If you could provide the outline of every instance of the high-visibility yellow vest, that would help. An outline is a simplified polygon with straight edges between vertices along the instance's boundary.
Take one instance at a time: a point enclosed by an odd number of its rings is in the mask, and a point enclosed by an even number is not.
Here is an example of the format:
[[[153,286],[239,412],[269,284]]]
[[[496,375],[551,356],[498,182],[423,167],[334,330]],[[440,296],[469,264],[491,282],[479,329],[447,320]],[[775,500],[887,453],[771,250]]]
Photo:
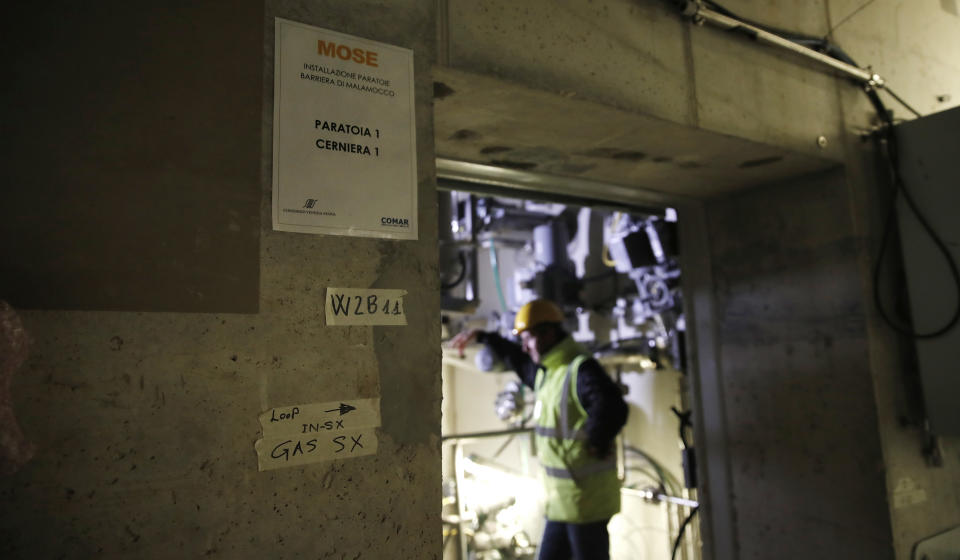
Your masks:
[[[588,454],[585,427],[587,414],[577,395],[577,379],[579,366],[589,357],[584,348],[568,336],[548,352],[541,360],[542,366],[536,375],[535,441],[540,462],[545,467],[546,515],[548,520],[575,523],[589,523],[608,519],[620,511],[620,483],[617,477],[615,458],[598,459]]]

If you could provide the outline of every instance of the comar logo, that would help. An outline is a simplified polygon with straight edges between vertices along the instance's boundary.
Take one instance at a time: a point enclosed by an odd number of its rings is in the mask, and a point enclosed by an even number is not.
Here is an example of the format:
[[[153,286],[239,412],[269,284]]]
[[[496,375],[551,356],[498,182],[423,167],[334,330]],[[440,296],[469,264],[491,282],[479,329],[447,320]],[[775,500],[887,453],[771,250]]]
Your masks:
[[[407,218],[391,217],[381,217],[381,224],[387,226],[409,228],[409,222]]]
[[[316,199],[306,199],[305,204],[304,202],[303,208],[307,209],[311,209],[314,208],[318,200]]]

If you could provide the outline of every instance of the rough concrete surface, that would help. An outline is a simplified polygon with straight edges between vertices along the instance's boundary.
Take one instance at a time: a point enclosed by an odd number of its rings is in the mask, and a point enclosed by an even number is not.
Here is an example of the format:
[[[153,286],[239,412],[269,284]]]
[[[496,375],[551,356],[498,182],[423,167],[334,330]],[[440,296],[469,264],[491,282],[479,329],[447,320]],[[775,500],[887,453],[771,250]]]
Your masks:
[[[266,98],[262,111],[236,118],[254,119],[256,132],[236,142],[263,155],[253,181],[260,183],[259,314],[229,314],[30,311],[21,316],[35,342],[30,358],[14,384],[15,406],[26,436],[37,443],[37,456],[14,476],[0,479],[0,554],[5,558],[380,558],[435,558],[440,552],[439,336],[435,231],[425,225],[416,243],[274,232],[270,228],[273,19],[275,15],[410,48],[415,50],[420,224],[435,224],[430,66],[433,56],[433,2],[291,3],[220,5],[221,18],[240,18],[245,33],[219,37],[224,48],[247,37],[264,38],[262,50],[239,63],[268,67],[254,79]],[[382,424],[377,455],[259,473],[253,445],[259,434],[258,413],[273,406],[375,396],[382,398]],[[408,289],[407,327],[325,327],[323,292],[329,286],[381,287]],[[191,172],[176,158],[168,171],[174,177]],[[162,36],[172,29],[155,22],[150,32]],[[197,101],[215,103],[208,92],[195,91]],[[50,164],[69,172],[69,162],[54,160]],[[188,17],[193,7],[168,7]],[[130,62],[131,72],[147,71]],[[195,122],[198,132],[211,123]]]
[[[858,138],[877,121],[860,88],[822,72],[801,58],[756,44],[741,35],[678,23],[666,1],[608,1],[511,4],[495,1],[448,3],[449,67],[566,99],[585,101],[737,137],[784,150],[845,162],[844,187],[835,185],[822,209],[830,218],[808,210],[792,214],[791,206],[806,201],[811,188],[783,187],[793,195],[772,213],[783,220],[769,231],[738,234],[766,236],[764,244],[742,248],[742,254],[714,253],[715,266],[725,267],[734,255],[755,273],[777,257],[779,244],[814,243],[807,256],[790,252],[784,271],[763,281],[772,283],[762,295],[777,303],[797,301],[800,287],[829,302],[859,307],[852,324],[830,312],[819,318],[805,316],[800,308],[792,309],[766,343],[767,330],[751,323],[767,316],[749,306],[736,313],[736,328],[723,334],[742,338],[722,341],[721,367],[728,385],[761,375],[726,367],[725,360],[778,359],[768,348],[750,348],[749,344],[774,344],[778,353],[792,336],[814,341],[825,329],[842,329],[847,342],[827,352],[809,342],[793,351],[821,352],[802,367],[806,393],[835,390],[828,384],[839,364],[855,390],[861,412],[876,419],[873,430],[861,420],[854,431],[866,437],[846,440],[849,450],[832,441],[826,450],[815,446],[830,440],[803,441],[803,447],[782,449],[788,458],[799,453],[800,465],[821,469],[810,457],[837,462],[841,472],[856,478],[847,456],[883,458],[885,484],[869,483],[888,503],[871,499],[871,507],[890,515],[871,530],[860,536],[872,543],[892,531],[895,558],[906,559],[917,540],[960,522],[956,485],[958,466],[955,440],[942,440],[944,465],[931,469],[923,460],[922,406],[910,388],[910,344],[892,335],[873,310],[871,270],[882,228],[884,187],[874,169],[874,148]],[[960,104],[960,17],[952,0],[938,2],[835,0],[797,3],[760,0],[730,0],[720,3],[747,19],[819,37],[830,36],[862,66],[870,66],[884,77],[890,87],[923,114]],[[824,518],[803,508],[833,509],[847,499],[821,503],[791,494],[780,503],[805,505],[766,533],[762,514],[752,509],[732,510],[743,550],[761,554],[758,542],[780,550],[802,541],[820,549],[825,557],[839,556],[825,547],[834,531],[811,521]],[[459,126],[447,129],[443,117],[437,125],[439,150],[475,161],[514,160],[482,149],[513,148],[533,127],[514,132],[493,124],[505,119],[481,99],[474,103],[473,124],[486,120],[487,127]],[[724,212],[730,219],[715,227],[718,236],[725,227],[767,225],[771,209],[748,201],[761,199],[756,193],[730,201]],[[583,163],[542,141],[525,143],[520,153],[539,168]],[[785,409],[770,419],[792,433],[810,427],[802,413],[778,396]],[[604,166],[605,178],[622,185],[635,169],[653,163],[649,160]],[[834,242],[806,240],[826,223],[845,224],[846,231],[834,234]],[[908,477],[921,500],[897,507],[894,495]],[[809,539],[796,532],[777,539],[778,532],[806,515]],[[739,431],[752,421],[749,412],[736,409],[729,419]],[[897,119],[913,117],[888,94],[880,92]],[[796,467],[778,458],[770,474],[795,472]],[[812,485],[825,490],[828,474],[814,472]],[[441,116],[455,94],[436,102]],[[774,486],[757,488],[755,505]],[[845,533],[835,538],[850,545],[856,537]],[[639,142],[629,150],[654,153]],[[826,150],[815,144],[821,134],[828,140]],[[840,487],[848,482],[840,476],[829,480]],[[480,133],[474,136],[456,135],[463,129]],[[751,301],[743,293],[732,301]],[[749,450],[737,449],[736,459]]]
[[[619,184],[656,191],[672,197],[717,197],[731,192],[833,167],[837,161],[796,152],[672,122],[576,97],[566,96],[449,68],[437,67],[434,73],[437,89],[435,104],[436,125],[435,134],[438,156],[508,168]]]
[[[0,205],[0,293],[16,307],[38,309],[210,312],[256,312],[258,300],[259,183],[257,179],[258,145],[250,140],[259,134],[261,60],[258,46],[262,33],[248,25],[263,9],[253,1],[235,5],[225,17],[223,1],[193,6],[108,1],[85,7],[64,2],[14,6],[3,22],[2,47],[7,54],[9,79],[0,92],[5,124],[0,160],[4,173],[4,203]],[[230,44],[230,56],[224,56],[224,44]]]
[[[695,125],[697,111],[688,75],[690,70],[683,38],[684,23],[653,2],[552,2],[548,0],[513,2],[506,0],[449,1],[450,66],[523,84],[534,88],[588,98],[616,107],[635,110],[678,122]]]
[[[884,492],[883,461],[869,367],[863,302],[861,298],[856,259],[858,246],[851,227],[842,172],[833,172],[770,188],[751,191],[708,205],[724,387],[727,403],[727,430],[740,558],[894,558]]]
[[[151,111],[116,92],[133,92],[152,70],[143,52],[190,58],[191,36],[222,52],[247,92],[261,88],[263,111],[238,111],[233,125],[197,118],[175,128],[158,121],[166,146],[184,139],[230,139],[210,158],[183,149],[150,172],[170,208],[185,207],[175,232],[193,244],[191,255],[215,254],[196,223],[205,217],[189,194],[229,193],[238,179],[261,185],[258,280],[257,314],[158,313],[149,296],[159,282],[189,295],[190,284],[142,271],[118,283],[136,299],[136,313],[29,311],[21,316],[36,345],[13,385],[14,405],[26,437],[37,444],[37,456],[15,475],[0,480],[0,553],[7,557],[330,557],[435,557],[439,552],[439,365],[434,224],[432,108],[435,1],[289,2],[166,4],[75,25],[80,15],[63,3],[44,3],[44,11],[7,20],[39,22],[37,34],[73,30],[123,32],[126,40],[87,58],[61,47],[46,66],[18,66],[6,89],[67,116],[86,106]],[[682,23],[661,0],[447,2],[445,52],[454,71],[737,138],[776,154],[787,153],[845,163],[842,181],[832,174],[741,193],[708,208],[716,289],[722,388],[728,397],[732,516],[741,557],[908,558],[914,543],[960,521],[960,455],[956,439],[942,440],[943,467],[929,467],[923,458],[922,405],[910,397],[910,344],[892,335],[872,310],[870,273],[881,230],[884,194],[872,163],[872,148],[857,137],[872,124],[871,109],[856,86],[828,78],[790,55],[774,54],[735,35]],[[274,233],[268,229],[272,75],[259,69],[271,60],[273,15],[416,49],[421,240],[403,243]],[[832,0],[798,3],[727,0],[730,9],[766,23],[834,37],[861,65],[873,64],[898,94],[924,113],[960,104],[960,20],[953,0]],[[381,395],[384,423],[378,456],[262,474],[255,471],[256,415],[266,407],[336,398]],[[32,131],[7,137],[4,146],[32,152],[39,174],[63,182],[38,204],[93,225],[114,219],[69,189],[77,165],[116,189],[139,186],[126,161],[96,162],[83,148],[48,150],[46,137],[66,144],[76,123],[65,117],[48,137]],[[410,290],[409,328],[323,328],[321,290],[330,283]],[[73,261],[90,236],[62,221],[38,237],[15,231],[18,247],[39,249],[54,264]],[[218,111],[226,102],[220,88],[202,88],[174,73],[145,98]],[[80,127],[86,135],[115,135],[113,157],[145,145],[151,131],[95,120]],[[83,87],[48,80],[69,65],[90,69]],[[510,144],[524,129],[486,145],[465,137],[464,152]],[[611,164],[610,181],[637,180],[629,164]],[[58,296],[85,295],[92,282],[65,282]],[[197,261],[193,271],[221,274],[220,257]],[[597,142],[596,148],[610,148],[654,154],[654,148]],[[163,228],[147,228],[143,240],[163,249]],[[520,146],[530,155],[550,159],[535,138]],[[99,76],[99,55],[118,72]],[[131,251],[115,260],[152,264]],[[910,113],[883,94],[898,118]],[[813,142],[819,133],[829,137],[826,151]],[[131,122],[154,122],[144,115],[130,114]],[[257,175],[256,150],[267,159]],[[8,56],[33,56],[17,46]],[[25,184],[6,174],[10,189]],[[136,236],[116,245],[136,247]]]
[[[888,509],[892,526],[896,559],[909,560],[916,542],[960,524],[960,444],[959,438],[941,438],[942,466],[930,466],[922,451],[926,440],[923,429],[923,407],[911,342],[896,335],[882,320],[872,304],[865,306],[869,337],[869,360],[877,405],[878,425],[884,453]],[[951,2],[913,2],[901,0],[877,0],[869,4],[850,0],[830,0],[829,5],[833,38],[861,64],[871,64],[883,75],[892,89],[923,115],[960,105],[960,17],[950,11]],[[841,99],[848,133],[845,140],[847,181],[855,230],[864,248],[860,255],[861,287],[866,301],[872,301],[872,275],[890,191],[885,170],[876,165],[874,144],[862,142],[855,134],[872,124],[872,110],[857,90],[843,89]],[[893,246],[880,288],[890,303],[897,283],[898,249]],[[882,91],[881,96],[897,118],[912,118],[911,113]]]
[[[0,475],[7,476],[15,473],[32,458],[36,451],[36,447],[25,438],[16,416],[11,390],[13,378],[19,371],[28,354],[30,341],[17,313],[4,301],[0,300]]]
[[[817,157],[837,158],[842,150],[830,144],[824,151],[815,142],[822,133],[833,139],[839,131],[839,109],[832,80],[797,57],[755,48],[743,37],[708,28],[691,27],[667,2],[619,0],[511,3],[498,0],[474,2],[451,1],[449,11],[450,67],[486,75],[535,88],[595,101],[612,106],[763,143]],[[755,2],[730,2],[735,11],[757,4],[756,9],[741,11],[780,14],[773,21],[792,28],[800,21],[809,32],[825,31],[825,10],[822,1],[793,5]]]

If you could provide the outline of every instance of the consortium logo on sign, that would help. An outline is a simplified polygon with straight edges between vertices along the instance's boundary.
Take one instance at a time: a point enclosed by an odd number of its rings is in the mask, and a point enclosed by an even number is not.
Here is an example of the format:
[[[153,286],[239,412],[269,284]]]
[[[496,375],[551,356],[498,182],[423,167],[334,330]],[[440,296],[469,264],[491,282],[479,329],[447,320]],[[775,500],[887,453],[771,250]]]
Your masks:
[[[381,225],[393,227],[406,228],[410,228],[409,222],[407,218],[391,217],[381,217]]]

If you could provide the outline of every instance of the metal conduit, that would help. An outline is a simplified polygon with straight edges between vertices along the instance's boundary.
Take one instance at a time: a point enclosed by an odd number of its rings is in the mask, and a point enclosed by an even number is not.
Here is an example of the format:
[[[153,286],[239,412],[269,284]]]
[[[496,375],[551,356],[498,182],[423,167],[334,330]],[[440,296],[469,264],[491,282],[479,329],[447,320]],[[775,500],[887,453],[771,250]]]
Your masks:
[[[876,88],[883,87],[884,81],[879,75],[868,70],[841,61],[750,24],[725,15],[707,8],[697,0],[689,0],[683,10],[684,15],[691,17],[694,22],[698,24],[708,23],[722,29],[740,31],[760,42],[782,48],[827,66],[852,79],[864,85]]]
[[[646,501],[654,503],[667,502],[687,507],[699,507],[698,501],[676,496],[673,496],[660,492],[653,488],[639,489],[622,487],[621,492],[628,495],[636,496],[642,498]]]

